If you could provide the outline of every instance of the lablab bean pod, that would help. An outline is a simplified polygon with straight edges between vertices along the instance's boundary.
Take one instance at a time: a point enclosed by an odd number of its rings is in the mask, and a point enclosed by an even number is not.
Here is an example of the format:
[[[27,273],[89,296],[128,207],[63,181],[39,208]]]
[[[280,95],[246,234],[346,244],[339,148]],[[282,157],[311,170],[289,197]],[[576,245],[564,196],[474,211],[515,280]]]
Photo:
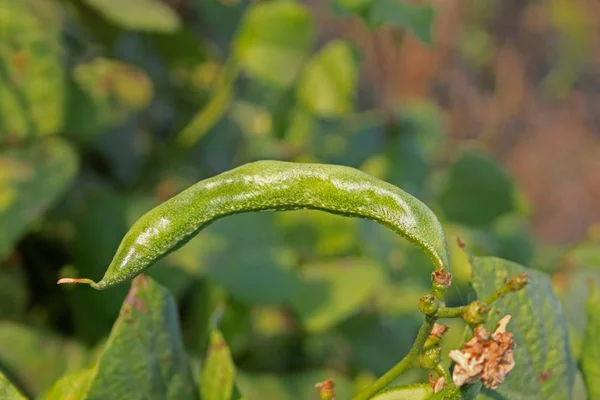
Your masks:
[[[442,227],[433,212],[419,200],[395,186],[351,167],[310,163],[299,163],[276,161],[256,161],[199,182],[145,214],[132,226],[123,239],[102,280],[63,278],[57,283],[87,283],[96,289],[106,289],[125,283],[141,273],[155,262],[183,245],[214,221],[233,214],[262,211],[279,211],[305,209],[320,210],[336,214],[373,220],[393,230],[415,244],[430,256],[436,269],[446,268],[448,261],[447,245]]]

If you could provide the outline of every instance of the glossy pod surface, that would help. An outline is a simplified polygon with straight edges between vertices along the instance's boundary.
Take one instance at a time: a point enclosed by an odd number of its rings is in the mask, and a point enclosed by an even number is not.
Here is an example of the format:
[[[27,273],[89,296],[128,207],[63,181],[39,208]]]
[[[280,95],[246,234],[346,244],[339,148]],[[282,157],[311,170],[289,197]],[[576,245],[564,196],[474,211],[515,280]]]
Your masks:
[[[448,258],[445,236],[442,227],[433,212],[417,199],[393,185],[375,178],[356,169],[344,166],[274,161],[258,161],[244,165],[211,178],[201,181],[148,212],[135,223],[124,237],[103,279],[97,283],[84,279],[62,279],[59,283],[77,282],[90,284],[97,289],[106,289],[126,282],[142,272],[159,259],[183,245],[209,224],[220,218],[233,214],[260,211],[278,211],[304,209],[322,210],[327,212],[377,221],[403,236],[418,246],[430,256],[437,269],[446,267]]]

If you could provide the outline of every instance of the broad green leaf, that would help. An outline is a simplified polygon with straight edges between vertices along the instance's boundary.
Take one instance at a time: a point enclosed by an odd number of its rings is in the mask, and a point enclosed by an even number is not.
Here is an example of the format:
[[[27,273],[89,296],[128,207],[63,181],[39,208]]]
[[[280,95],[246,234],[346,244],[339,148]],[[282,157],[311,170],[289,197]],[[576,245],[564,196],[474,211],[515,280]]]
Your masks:
[[[491,234],[497,243],[497,249],[493,254],[499,257],[525,265],[527,265],[533,258],[535,250],[535,244],[532,236],[528,228],[526,220],[522,217],[518,215],[511,214],[499,218],[495,220],[491,227]]]
[[[370,10],[369,17],[370,25],[377,27],[381,25],[389,25],[400,28],[406,29],[414,34],[422,41],[428,44],[432,43],[432,28],[434,16],[434,7],[430,4],[413,4],[405,0],[375,0]]]
[[[339,122],[319,120],[318,131],[314,133],[315,137],[310,141],[312,157],[315,157],[325,163],[346,165],[357,168],[375,153],[379,152],[387,135],[386,130],[377,118],[373,121],[360,122],[360,117],[355,119],[348,114],[348,118]]]
[[[596,286],[600,285],[600,271],[591,269],[581,268],[575,268],[566,274],[556,275],[554,280],[555,288],[559,294],[565,315],[569,325],[569,331],[571,346],[574,358],[580,359],[583,349],[583,342],[585,337],[587,324],[587,318],[586,313],[581,311],[586,309],[590,295],[590,285],[595,284]]]
[[[290,86],[296,78],[306,58],[314,37],[314,21],[308,10],[303,6],[293,1],[285,0],[276,0],[278,1],[256,3],[246,13],[234,43],[234,53],[239,61],[251,75],[275,85],[285,87]]]
[[[8,266],[4,266],[0,264],[0,320],[8,319],[13,320],[19,320],[25,313],[28,302],[27,279],[24,271]]]
[[[81,345],[56,336],[43,330],[31,328],[5,321],[0,323],[0,364],[21,384],[27,392],[35,395],[43,393],[58,379],[65,374],[74,372],[86,366],[90,359],[89,354]]]
[[[368,12],[375,0],[334,0],[335,5],[336,5],[355,14],[362,18],[364,13]]]
[[[318,398],[318,390],[314,387],[316,383],[325,381],[327,379],[333,379],[336,390],[336,398],[341,399],[350,399],[352,396],[352,386],[348,379],[337,373],[329,371],[319,370],[313,370],[288,374],[261,374],[238,371],[237,384],[245,400],[262,400],[266,398],[281,400],[313,400]]]
[[[117,320],[96,366],[86,399],[126,398],[131,400],[153,398],[164,398],[197,399],[197,389],[191,371],[190,365],[181,340],[177,308],[175,302],[165,289],[146,276],[141,275],[134,280]]]
[[[257,213],[235,215],[217,222],[208,228],[207,232],[213,235],[214,245],[208,261],[206,271],[209,277],[227,289],[238,300],[251,304],[275,305],[285,303],[297,291],[298,279],[290,267],[293,261],[286,258],[286,250],[273,224],[274,214]]]
[[[90,61],[76,65],[73,70],[73,80],[69,94],[69,111],[65,125],[66,132],[80,140],[89,140],[94,138],[96,134],[120,123],[128,116],[147,107],[153,96],[153,85],[146,73],[140,68],[117,61],[103,58],[97,58]]]
[[[574,267],[594,269],[600,270],[600,244],[593,241],[587,241],[579,244],[572,249],[566,254],[566,258]]]
[[[292,308],[296,311],[304,327],[310,332],[318,332],[330,329],[357,311],[374,293],[383,281],[385,276],[380,266],[376,263],[368,259],[354,259],[350,258],[334,262],[327,262],[305,265],[300,272],[302,282],[296,294],[291,301]]]
[[[482,153],[475,151],[466,151],[460,155],[451,167],[449,171],[439,197],[439,202],[442,210],[448,220],[471,226],[487,226],[500,216],[516,210],[515,193],[514,185],[510,177],[501,165]]]
[[[422,316],[415,313],[414,317],[409,315],[399,316],[386,316],[372,313],[364,315],[358,315],[342,323],[338,329],[343,338],[347,340],[352,351],[352,364],[361,370],[366,370],[378,375],[382,375],[393,366],[408,352],[422,321]],[[412,304],[418,304],[418,298]]]
[[[82,370],[81,370],[63,377],[43,396],[43,400],[84,400],[87,395],[91,381],[94,376],[94,367]]]
[[[429,383],[424,383],[422,384],[417,384],[406,386],[399,386],[388,389],[372,397],[371,400],[427,400],[433,393],[433,389]]]
[[[330,257],[345,254],[352,250],[357,244],[358,220],[312,210],[301,210],[292,212],[275,214],[276,226],[281,230],[286,243],[308,258]]]
[[[337,117],[353,110],[358,81],[358,67],[354,50],[349,43],[336,39],[325,46],[306,64],[298,82],[297,91],[298,100],[309,110],[322,117]]]
[[[4,400],[26,400],[26,398],[20,393],[18,389],[14,387],[4,374],[0,370],[0,397]]]
[[[58,30],[56,26],[47,26],[32,14],[23,0],[4,0],[0,9],[0,78],[0,144],[7,136],[23,137],[52,134],[60,130],[63,126],[64,78]]]
[[[387,170],[382,178],[416,196],[425,200],[427,194],[426,187],[430,172],[433,158],[438,151],[443,140],[443,132],[441,111],[429,102],[413,102],[402,106],[398,113],[395,128],[387,138],[385,154]]]
[[[229,400],[232,396],[234,390],[235,374],[235,366],[233,362],[229,348],[222,335],[219,331],[215,330],[211,334],[206,357],[202,366],[202,372],[200,386],[201,400]]]
[[[96,10],[112,23],[124,29],[132,30],[162,32],[173,32],[180,28],[181,22],[177,13],[170,7],[166,3],[159,0],[129,0],[124,2],[117,0],[82,0],[89,6]]]
[[[68,144],[59,139],[52,138],[39,141],[27,146],[0,150],[0,259],[8,253],[14,243],[24,234],[34,221],[43,214],[66,188],[77,172],[78,162],[75,152]]]
[[[600,382],[598,379],[600,376],[600,344],[599,340],[600,336],[600,293],[595,285],[591,285],[590,295],[587,304],[587,324],[586,333],[583,345],[583,349],[581,359],[581,368],[586,384],[589,399],[593,399],[600,398]]]
[[[514,334],[516,346],[514,352],[515,366],[503,384],[487,398],[494,399],[567,399],[571,397],[575,377],[576,367],[571,353],[566,321],[560,303],[553,290],[548,276],[542,272],[525,268],[515,263],[493,257],[476,257],[473,262],[473,286],[479,299],[486,299],[502,286],[506,280],[515,275],[525,272],[529,275],[530,284],[518,292],[509,294],[493,303],[489,314],[488,329],[493,330],[498,320],[509,313],[512,317],[507,330]]]

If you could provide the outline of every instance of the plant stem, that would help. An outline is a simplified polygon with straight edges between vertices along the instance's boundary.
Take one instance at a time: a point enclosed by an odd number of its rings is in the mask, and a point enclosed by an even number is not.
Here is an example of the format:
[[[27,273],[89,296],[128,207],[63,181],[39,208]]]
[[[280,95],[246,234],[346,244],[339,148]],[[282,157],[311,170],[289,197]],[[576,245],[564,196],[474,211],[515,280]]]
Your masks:
[[[435,368],[435,372],[441,377],[444,377],[446,381],[446,384],[450,383],[452,380],[449,371],[440,363],[441,364],[437,364]]]
[[[412,368],[419,355],[421,354],[424,344],[430,333],[435,321],[435,318],[427,317],[420,328],[416,339],[407,355],[398,363],[381,377],[372,385],[353,398],[353,400],[367,400],[379,392],[391,383],[404,372]]]
[[[460,307],[455,307],[451,308],[445,307],[439,308],[435,315],[436,318],[454,318],[461,317],[463,314],[466,307],[462,306]]]

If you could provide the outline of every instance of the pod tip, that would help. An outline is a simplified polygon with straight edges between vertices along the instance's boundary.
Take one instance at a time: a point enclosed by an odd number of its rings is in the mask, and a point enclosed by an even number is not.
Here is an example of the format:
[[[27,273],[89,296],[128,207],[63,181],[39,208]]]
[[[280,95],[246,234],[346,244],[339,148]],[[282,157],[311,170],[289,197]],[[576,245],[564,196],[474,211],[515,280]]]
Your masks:
[[[57,281],[57,284],[63,284],[82,283],[92,285],[96,283],[93,280],[85,278],[62,278]]]

